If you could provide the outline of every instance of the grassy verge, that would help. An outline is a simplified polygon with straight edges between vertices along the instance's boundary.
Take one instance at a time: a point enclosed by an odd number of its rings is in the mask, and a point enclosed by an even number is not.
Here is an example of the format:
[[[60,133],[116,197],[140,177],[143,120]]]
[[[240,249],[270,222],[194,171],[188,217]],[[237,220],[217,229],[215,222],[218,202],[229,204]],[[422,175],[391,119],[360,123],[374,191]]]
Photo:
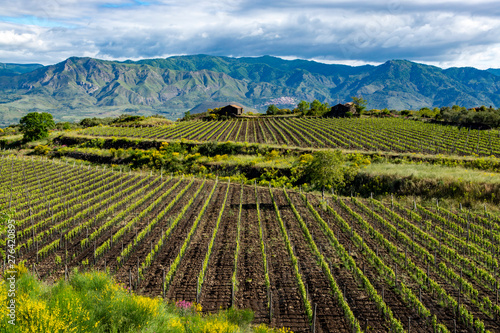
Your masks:
[[[295,156],[282,156],[269,154],[267,155],[217,155],[213,158],[204,156],[199,159],[199,162],[210,165],[229,166],[248,166],[258,168],[267,168],[288,169],[292,167],[299,161],[299,157]]]
[[[254,314],[248,310],[240,310],[228,309],[212,315],[203,315],[201,305],[185,301],[174,303],[165,302],[160,298],[150,298],[131,293],[122,285],[116,283],[110,275],[96,271],[83,273],[73,272],[67,282],[63,279],[52,285],[39,281],[22,266],[17,266],[13,272],[5,271],[0,282],[0,327],[3,332],[152,332],[290,332],[286,329],[274,330],[263,325],[255,326],[250,324]],[[12,321],[11,311],[5,305],[15,299],[15,322]],[[10,276],[15,276],[15,295],[12,294]]]
[[[402,176],[395,174],[389,174],[360,172],[350,184],[340,193],[346,195],[353,193],[361,194],[361,196],[368,197],[372,194],[379,197],[388,195],[403,196],[420,197],[424,200],[434,199],[452,199],[469,207],[474,205],[486,203],[493,205],[500,203],[500,183],[484,183],[452,178],[440,178],[420,177],[410,174],[407,176]]]
[[[445,181],[453,180],[458,181],[491,184],[500,184],[500,173],[488,171],[490,172],[478,170],[468,169],[461,167],[449,167],[440,165],[422,164],[404,164],[382,163],[373,163],[365,168],[362,172],[372,175],[391,175],[401,177],[407,177],[412,176],[417,178],[438,179]]]

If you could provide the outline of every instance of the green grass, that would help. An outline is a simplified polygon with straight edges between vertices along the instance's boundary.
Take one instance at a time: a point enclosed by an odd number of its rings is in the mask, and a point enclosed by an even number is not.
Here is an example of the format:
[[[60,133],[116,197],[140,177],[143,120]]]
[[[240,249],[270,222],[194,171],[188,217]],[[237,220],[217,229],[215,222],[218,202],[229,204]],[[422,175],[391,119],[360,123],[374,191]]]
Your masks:
[[[147,118],[139,122],[140,125],[152,125],[157,126],[166,125],[170,125],[174,122],[168,119],[160,118],[152,116],[151,117],[147,117]]]
[[[281,168],[283,169],[292,167],[292,165],[298,161],[298,157],[294,156],[277,156],[273,157],[269,156],[243,155],[220,155],[211,158],[209,157],[201,157],[199,162],[203,163],[222,164],[220,165],[234,166],[238,165],[243,166],[252,166],[260,168]]]
[[[10,135],[0,136],[0,139],[11,141],[15,141],[22,140],[23,136],[22,134],[18,134],[16,135]]]
[[[487,172],[479,170],[468,169],[460,167],[449,167],[437,165],[421,164],[403,164],[381,163],[374,163],[361,170],[361,171],[371,175],[381,174],[379,175],[392,175],[400,177],[404,177],[413,176],[417,178],[439,179],[478,183],[495,184],[500,184],[500,173],[491,172]]]
[[[95,271],[85,273],[73,272],[68,282],[62,279],[51,285],[41,282],[28,272],[24,266],[17,266],[13,272],[5,271],[0,282],[0,301],[3,306],[0,312],[0,331],[5,332],[140,332],[146,333],[175,332],[285,332],[285,330],[275,330],[262,325],[256,327],[250,324],[254,314],[248,310],[237,310],[233,309],[223,310],[216,314],[204,315],[201,306],[188,302],[168,303],[159,298],[150,298],[131,293],[122,285],[115,283],[112,277],[105,273]],[[15,276],[16,282],[15,292],[16,316],[15,326],[9,323],[9,311],[5,305],[12,298],[9,294],[10,276]]]

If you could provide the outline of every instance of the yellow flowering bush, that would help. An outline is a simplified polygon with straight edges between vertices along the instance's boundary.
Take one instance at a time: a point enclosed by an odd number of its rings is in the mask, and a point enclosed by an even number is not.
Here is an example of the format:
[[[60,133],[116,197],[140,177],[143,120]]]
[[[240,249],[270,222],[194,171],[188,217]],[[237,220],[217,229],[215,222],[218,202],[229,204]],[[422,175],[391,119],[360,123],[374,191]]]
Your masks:
[[[77,327],[70,327],[70,325],[64,321],[61,315],[61,310],[57,308],[49,310],[46,303],[42,300],[33,300],[27,297],[27,295],[21,295],[17,297],[18,303],[16,314],[16,321],[17,331],[22,332],[68,332],[75,331]]]
[[[7,322],[13,318],[7,317],[6,307],[2,308],[0,322],[0,326],[5,327],[7,332],[70,332],[89,331],[91,327],[91,319],[88,311],[82,307],[81,301],[68,291],[69,286],[62,284],[56,284],[49,293],[44,286],[32,276],[24,266],[17,266],[14,268],[16,279],[15,310],[15,326]],[[6,304],[8,297],[7,290],[8,286],[2,281],[0,288],[0,300]]]
[[[73,273],[68,281],[60,280],[51,286],[39,281],[23,266],[15,267],[16,282],[16,326],[8,324],[9,314],[7,307],[0,307],[0,327],[2,332],[49,332],[53,333],[66,332],[141,332],[145,333],[180,332],[230,333],[235,332],[290,332],[286,330],[273,330],[264,325],[256,327],[249,326],[253,316],[252,311],[223,310],[217,314],[203,314],[201,305],[194,302],[182,301],[175,303],[168,303],[159,298],[150,298],[130,293],[122,285],[117,283],[108,274],[100,272]],[[0,304],[5,304],[9,301],[8,286],[5,280],[0,280]],[[189,311],[185,311],[185,307],[189,307]]]
[[[37,155],[47,155],[51,148],[46,145],[38,145],[34,147],[34,153]]]
[[[277,159],[275,158],[279,157],[279,152],[275,150],[271,150],[273,151],[269,152],[265,155],[265,159],[269,161],[272,160]]]
[[[299,158],[299,163],[304,164],[310,163],[314,158],[312,154],[302,154]]]
[[[23,265],[16,265],[12,268],[14,269],[9,269],[9,272],[12,274],[8,274],[9,278],[11,276],[15,276],[16,280],[20,278],[23,275],[28,273],[28,269]],[[8,275],[4,274],[4,278],[8,277],[6,276]],[[11,273],[14,272],[16,273]]]
[[[182,323],[180,318],[177,318],[179,317],[171,319],[168,323],[168,325],[170,329],[170,332],[185,332],[185,328],[183,323]]]
[[[166,150],[169,144],[168,142],[162,142],[162,144],[160,146],[160,150]]]

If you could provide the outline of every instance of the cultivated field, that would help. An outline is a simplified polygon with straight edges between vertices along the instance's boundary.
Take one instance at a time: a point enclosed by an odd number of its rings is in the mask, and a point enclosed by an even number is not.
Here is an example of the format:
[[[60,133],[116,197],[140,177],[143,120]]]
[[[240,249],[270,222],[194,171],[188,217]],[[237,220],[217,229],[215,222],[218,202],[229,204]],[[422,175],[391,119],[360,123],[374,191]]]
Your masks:
[[[143,173],[124,173],[114,170],[36,159],[5,157],[0,159],[0,204],[15,211],[13,217],[17,223],[17,257],[44,279],[52,280],[74,269],[109,269],[117,279],[142,294],[200,302],[205,312],[233,306],[253,309],[256,321],[278,327],[285,326],[297,332],[307,332],[314,325],[316,332],[389,331],[440,332],[500,331],[498,297],[498,258],[500,251],[500,219],[488,214],[474,214],[458,209],[451,211],[438,207],[404,206],[396,201],[381,202],[373,199],[347,198],[329,194],[324,197],[276,188],[250,186],[217,181]],[[242,126],[258,140],[259,133],[277,137],[278,128],[303,128],[317,120],[239,121],[210,123],[193,122],[165,128],[189,131],[188,127],[218,126],[219,130],[207,129],[190,138],[200,138],[212,134],[220,140],[241,138]],[[396,144],[397,137],[378,133],[371,145]],[[308,140],[328,130],[310,125]],[[451,149],[458,140],[448,135],[449,144],[436,145],[437,149]],[[361,135],[366,128],[349,137],[349,142],[364,142]],[[488,150],[487,137],[480,137],[480,153]],[[471,145],[456,144],[454,149],[470,153]],[[491,138],[493,152],[499,153],[499,140]],[[153,137],[189,137],[165,133]],[[411,133],[416,145],[420,142],[416,131]],[[87,131],[112,131],[105,128]],[[291,133],[282,137],[291,140]]]
[[[231,141],[277,145],[283,145],[294,147],[336,148],[375,151],[391,151],[405,153],[446,154],[489,156],[500,156],[500,132],[496,130],[477,130],[399,119],[335,119],[313,118],[269,118],[265,119],[249,120],[245,119],[217,121],[193,121],[181,122],[168,126],[138,128],[102,127],[91,127],[79,133],[88,135],[143,138],[154,139],[184,139],[200,141]]]

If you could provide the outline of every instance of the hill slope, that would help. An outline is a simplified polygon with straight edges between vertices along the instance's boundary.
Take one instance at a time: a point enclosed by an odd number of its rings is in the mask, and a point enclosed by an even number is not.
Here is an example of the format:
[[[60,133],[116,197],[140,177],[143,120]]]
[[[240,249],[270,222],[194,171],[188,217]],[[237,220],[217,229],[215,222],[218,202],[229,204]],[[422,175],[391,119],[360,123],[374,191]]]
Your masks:
[[[71,58],[51,66],[23,68],[11,69],[15,75],[0,71],[0,125],[18,121],[20,115],[32,111],[49,111],[59,120],[74,120],[89,116],[104,116],[122,113],[151,114],[160,113],[174,119],[181,116],[187,110],[199,111],[205,105],[220,105],[226,103],[240,103],[246,111],[265,110],[269,103],[281,103],[281,107],[293,107],[298,101],[315,99],[332,104],[349,101],[351,96],[362,96],[367,99],[369,108],[393,108],[398,109],[459,104],[466,106],[489,105],[500,106],[500,77],[491,72],[468,68],[443,69],[402,60],[392,60],[378,66],[359,66],[331,65],[302,60],[290,61],[268,56],[253,58],[237,58],[194,55],[126,62],[106,61],[89,58]]]
[[[21,74],[30,72],[38,68],[43,67],[43,65],[39,64],[18,64],[4,63],[0,63],[0,76],[15,76]]]
[[[487,71],[494,74],[498,76],[500,76],[500,69],[496,68],[498,69],[491,68],[489,69],[487,69]]]

